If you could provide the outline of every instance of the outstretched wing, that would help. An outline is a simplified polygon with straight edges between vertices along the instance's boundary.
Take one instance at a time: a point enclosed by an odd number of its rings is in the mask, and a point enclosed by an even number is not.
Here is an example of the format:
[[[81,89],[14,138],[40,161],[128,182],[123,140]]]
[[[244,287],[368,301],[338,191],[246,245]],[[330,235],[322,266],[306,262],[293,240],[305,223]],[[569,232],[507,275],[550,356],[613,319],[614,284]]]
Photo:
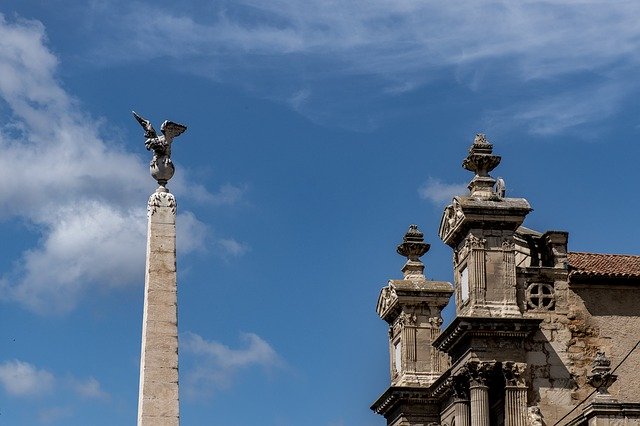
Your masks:
[[[175,123],[170,121],[166,121],[161,125],[161,130],[165,137],[169,139],[173,139],[183,133],[187,128],[187,127],[181,124]]]
[[[150,121],[141,117],[135,111],[131,111],[136,119],[141,125],[144,128],[145,132],[145,137],[148,138],[156,138],[157,134]]]

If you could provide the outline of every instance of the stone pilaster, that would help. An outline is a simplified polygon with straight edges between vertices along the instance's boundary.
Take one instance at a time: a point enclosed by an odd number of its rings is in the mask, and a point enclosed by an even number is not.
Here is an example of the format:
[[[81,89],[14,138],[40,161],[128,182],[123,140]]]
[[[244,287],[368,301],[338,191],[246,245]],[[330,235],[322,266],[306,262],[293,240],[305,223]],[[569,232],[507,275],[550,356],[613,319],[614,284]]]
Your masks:
[[[176,262],[176,229],[175,225],[176,213],[176,204],[174,196],[161,186],[149,199],[148,210],[148,231],[142,339],[138,412],[138,426],[179,425],[178,364],[177,297]]]
[[[523,363],[506,362],[502,364],[502,369],[505,379],[506,386],[505,389],[505,426],[527,426],[528,411],[527,408],[527,389],[524,377],[524,373],[527,365]]]
[[[489,388],[487,384],[487,380],[496,363],[488,362],[469,362],[467,366],[470,380],[469,384],[470,396],[470,411],[471,425],[476,426],[490,426],[489,401]]]

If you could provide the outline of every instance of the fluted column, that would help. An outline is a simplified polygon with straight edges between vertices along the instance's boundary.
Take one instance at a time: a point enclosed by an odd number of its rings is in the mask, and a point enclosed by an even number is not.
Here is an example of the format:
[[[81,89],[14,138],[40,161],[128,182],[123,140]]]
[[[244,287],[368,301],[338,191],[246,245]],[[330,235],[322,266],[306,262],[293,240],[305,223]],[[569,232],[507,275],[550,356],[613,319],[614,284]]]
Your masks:
[[[475,383],[470,386],[470,400],[471,422],[474,426],[489,426],[489,405],[488,386],[479,383]]]
[[[505,426],[527,426],[527,389],[524,377],[524,373],[526,369],[526,364],[510,362],[503,363],[502,368],[506,383],[505,392]]]
[[[494,367],[495,363],[489,362],[471,362],[467,364],[470,380],[469,388],[470,390],[470,403],[471,425],[476,426],[490,426],[489,403],[489,389],[487,385],[487,380]]]
[[[470,417],[469,400],[456,399],[454,403],[455,405],[454,414],[455,422],[456,426],[471,426]]]
[[[143,322],[138,413],[138,426],[179,426],[178,365],[177,298],[175,229],[176,205],[174,196],[162,187],[150,197],[148,207],[148,233]]]
[[[526,426],[527,412],[526,400],[527,388],[519,386],[506,386],[505,397],[505,426]]]

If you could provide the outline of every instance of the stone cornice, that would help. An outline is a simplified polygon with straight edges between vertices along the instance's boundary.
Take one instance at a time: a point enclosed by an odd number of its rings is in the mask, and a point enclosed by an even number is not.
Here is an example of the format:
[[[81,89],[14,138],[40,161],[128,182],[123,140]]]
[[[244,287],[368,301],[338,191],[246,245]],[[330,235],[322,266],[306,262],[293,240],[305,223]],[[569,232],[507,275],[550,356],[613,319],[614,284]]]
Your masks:
[[[434,347],[441,351],[448,353],[463,341],[470,337],[514,337],[523,338],[537,330],[542,319],[532,318],[501,318],[479,317],[457,317],[441,334],[433,343]]]
[[[384,416],[399,403],[406,402],[421,404],[438,404],[438,400],[432,396],[431,388],[417,387],[391,386],[371,405],[370,409],[376,413]]]
[[[390,280],[388,285],[381,290],[376,309],[381,318],[391,323],[395,317],[401,310],[402,305],[418,304],[422,303],[442,305],[441,309],[447,304],[450,297],[453,292],[453,287],[449,282],[421,280]]]

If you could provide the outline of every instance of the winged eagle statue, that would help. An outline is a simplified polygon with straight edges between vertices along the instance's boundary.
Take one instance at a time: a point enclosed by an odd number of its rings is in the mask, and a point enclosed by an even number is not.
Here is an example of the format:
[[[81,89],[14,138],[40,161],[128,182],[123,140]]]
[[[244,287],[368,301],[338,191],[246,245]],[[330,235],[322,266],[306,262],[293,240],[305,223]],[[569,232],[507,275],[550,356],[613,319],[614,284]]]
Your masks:
[[[157,181],[160,186],[164,187],[175,172],[175,168],[171,160],[171,146],[173,139],[183,133],[188,127],[171,121],[164,121],[160,128],[162,135],[158,136],[150,121],[140,116],[134,111],[132,111],[133,115],[143,128],[145,132],[144,135],[146,139],[145,144],[146,149],[153,152],[153,156],[150,165],[151,176]]]

